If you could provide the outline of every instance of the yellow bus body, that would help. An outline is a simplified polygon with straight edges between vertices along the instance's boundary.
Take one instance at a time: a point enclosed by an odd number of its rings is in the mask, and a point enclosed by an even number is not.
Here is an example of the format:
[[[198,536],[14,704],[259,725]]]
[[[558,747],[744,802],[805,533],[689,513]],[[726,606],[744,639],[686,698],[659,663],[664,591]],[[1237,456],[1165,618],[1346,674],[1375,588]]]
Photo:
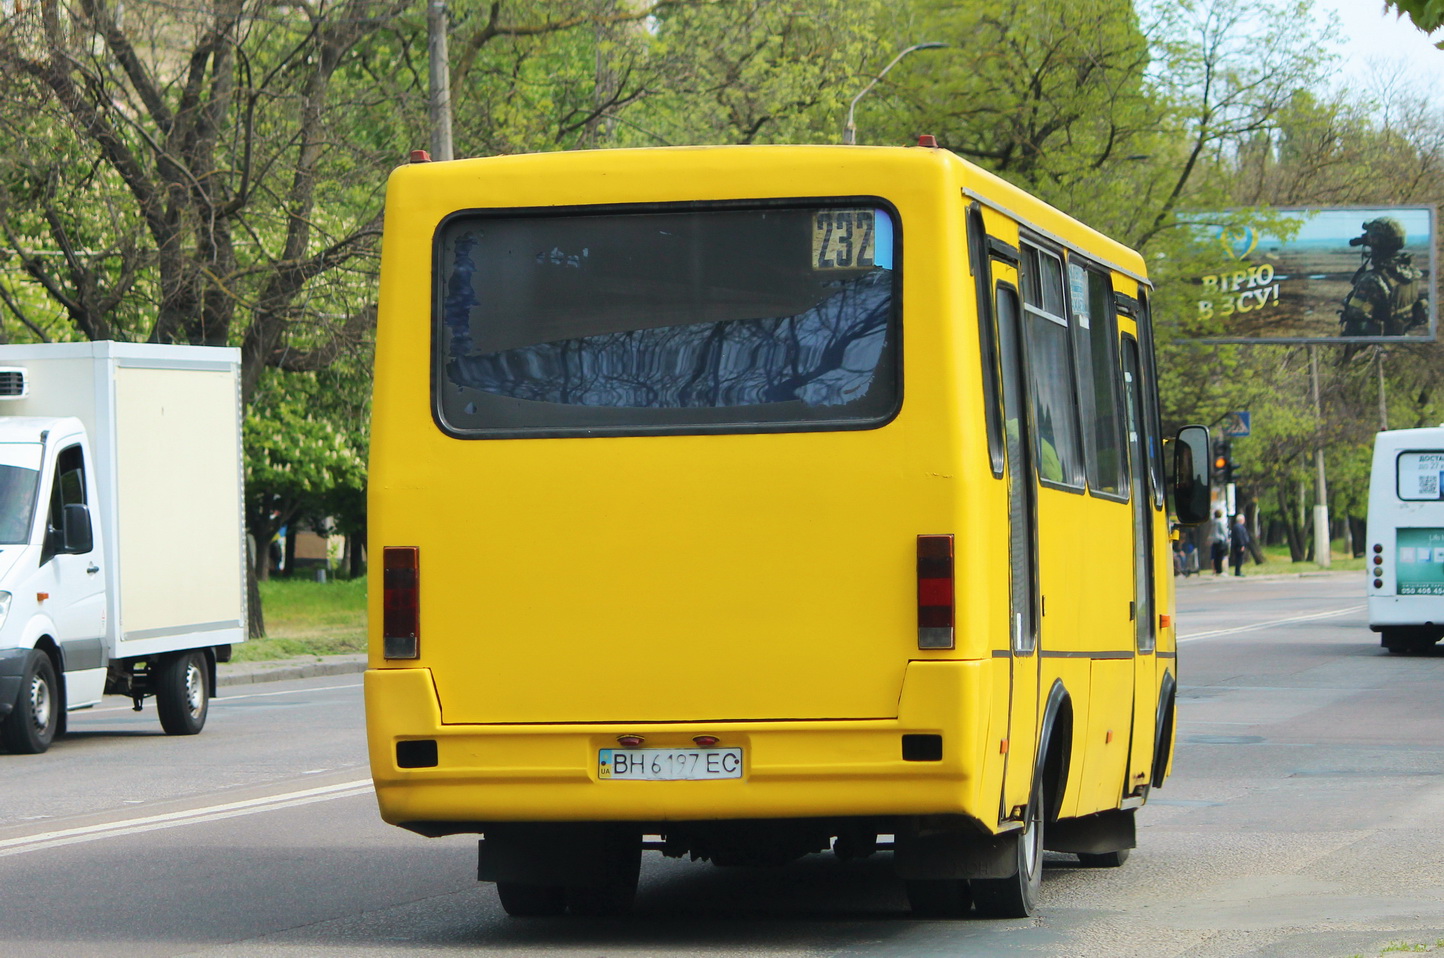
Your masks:
[[[1135,807],[1168,771],[1175,658],[1171,559],[1161,495],[1146,494],[1147,543],[1135,543],[1131,495],[1105,497],[1028,480],[1036,508],[1037,653],[1010,655],[1009,492],[990,461],[979,325],[978,244],[969,245],[968,210],[998,250],[992,281],[1017,286],[1019,266],[1003,255],[1027,242],[1087,263],[1125,301],[1147,301],[1146,269],[1137,254],[942,149],[778,146],[599,151],[412,164],[394,172],[388,188],[378,322],[370,472],[369,539],[378,561],[385,547],[415,548],[419,589],[416,658],[384,655],[381,573],[373,573],[365,696],[371,767],[383,819],[431,835],[506,822],[633,822],[661,832],[670,821],[957,817],[982,837],[1018,831],[1050,733],[1055,743],[1051,819],[1080,819]],[[459,211],[536,211],[789,201],[838,197],[877,198],[895,213],[901,280],[901,399],[894,416],[867,429],[463,439],[441,428],[433,395],[438,229]],[[699,735],[743,750],[742,777],[709,781],[618,781],[599,778],[598,753],[629,735],[651,748],[691,749]],[[918,536],[954,536],[955,647],[919,649]],[[1137,647],[1135,555],[1147,555],[1154,649]],[[401,767],[398,743],[435,742],[431,765]],[[903,736],[938,736],[940,757],[904,757]],[[1142,340],[1148,350],[1138,312],[1118,311],[1118,336]]]

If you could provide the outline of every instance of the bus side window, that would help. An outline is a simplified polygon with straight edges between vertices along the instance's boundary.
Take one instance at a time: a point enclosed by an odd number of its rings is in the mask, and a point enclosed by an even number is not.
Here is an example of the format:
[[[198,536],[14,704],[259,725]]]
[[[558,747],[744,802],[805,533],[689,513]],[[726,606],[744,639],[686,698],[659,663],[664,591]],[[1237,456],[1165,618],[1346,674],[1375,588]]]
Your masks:
[[[1068,272],[1081,416],[1088,484],[1093,494],[1121,498],[1127,495],[1125,485],[1126,465],[1120,420],[1121,408],[1116,316],[1112,307],[1111,282],[1106,274],[1087,268],[1070,258]]]
[[[979,331],[979,341],[982,365],[983,402],[991,468],[994,478],[1002,478],[1004,459],[1004,438],[1000,407],[998,361],[998,347],[992,311],[992,285],[989,253],[987,247],[986,230],[980,207],[974,202],[967,211],[967,236],[971,272],[973,276]]]
[[[1148,470],[1151,482],[1154,509],[1163,509],[1165,499],[1161,442],[1162,431],[1159,408],[1157,378],[1150,309],[1146,290],[1140,287],[1137,318],[1142,366],[1142,395],[1145,409],[1143,425],[1147,442]]]
[[[1061,259],[1052,253],[1025,244],[1023,251],[1024,268],[1023,273],[1026,353],[1033,410],[1033,426],[1039,477],[1044,483],[1081,492],[1084,480],[1077,419],[1072,356],[1064,296]]]

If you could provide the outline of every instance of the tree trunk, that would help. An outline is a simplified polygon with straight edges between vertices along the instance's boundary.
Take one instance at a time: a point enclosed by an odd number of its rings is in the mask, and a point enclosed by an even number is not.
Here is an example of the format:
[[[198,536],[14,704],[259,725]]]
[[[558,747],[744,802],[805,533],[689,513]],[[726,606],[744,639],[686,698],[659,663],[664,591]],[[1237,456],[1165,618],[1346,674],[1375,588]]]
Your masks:
[[[298,534],[297,523],[293,520],[287,524],[284,549],[283,570],[283,578],[290,578],[294,577],[295,567],[296,545]]]
[[[349,574],[352,579],[364,577],[366,573],[365,553],[366,549],[366,534],[364,528],[360,531],[355,532],[347,537],[347,548],[349,555]]]
[[[1294,509],[1294,504],[1289,501],[1289,495],[1287,486],[1280,486],[1277,490],[1280,509],[1281,522],[1290,553],[1291,560],[1295,562],[1304,561],[1305,548],[1303,540],[1302,529]]]
[[[264,638],[266,633],[262,603],[258,585],[258,579],[254,562],[248,564],[247,575],[247,589],[248,637],[254,639]]]

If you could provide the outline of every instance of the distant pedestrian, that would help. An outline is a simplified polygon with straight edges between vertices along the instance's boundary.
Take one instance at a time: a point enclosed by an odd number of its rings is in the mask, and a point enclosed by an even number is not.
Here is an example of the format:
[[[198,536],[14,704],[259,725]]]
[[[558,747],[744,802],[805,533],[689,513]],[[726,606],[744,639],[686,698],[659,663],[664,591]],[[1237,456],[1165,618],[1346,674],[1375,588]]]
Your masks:
[[[1241,576],[1243,564],[1248,554],[1251,538],[1247,528],[1245,517],[1242,513],[1237,513],[1230,537],[1230,562],[1234,576]]]
[[[1221,510],[1215,510],[1211,526],[1210,556],[1215,576],[1223,575],[1223,566],[1229,550],[1229,528]]]

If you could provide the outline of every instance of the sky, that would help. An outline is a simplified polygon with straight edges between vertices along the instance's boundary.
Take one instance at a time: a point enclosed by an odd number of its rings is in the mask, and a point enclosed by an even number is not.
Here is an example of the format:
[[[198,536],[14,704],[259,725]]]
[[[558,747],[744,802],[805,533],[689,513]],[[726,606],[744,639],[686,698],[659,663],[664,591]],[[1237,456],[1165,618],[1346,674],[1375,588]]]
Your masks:
[[[1366,83],[1370,66],[1387,70],[1403,66],[1416,79],[1421,90],[1429,93],[1432,100],[1444,108],[1444,50],[1437,49],[1426,35],[1416,29],[1407,18],[1398,19],[1394,13],[1385,11],[1383,0],[1313,0],[1316,10],[1334,10],[1338,15],[1343,27],[1340,48],[1345,60],[1341,70],[1342,82]],[[1444,30],[1433,36],[1434,41],[1444,40]]]

